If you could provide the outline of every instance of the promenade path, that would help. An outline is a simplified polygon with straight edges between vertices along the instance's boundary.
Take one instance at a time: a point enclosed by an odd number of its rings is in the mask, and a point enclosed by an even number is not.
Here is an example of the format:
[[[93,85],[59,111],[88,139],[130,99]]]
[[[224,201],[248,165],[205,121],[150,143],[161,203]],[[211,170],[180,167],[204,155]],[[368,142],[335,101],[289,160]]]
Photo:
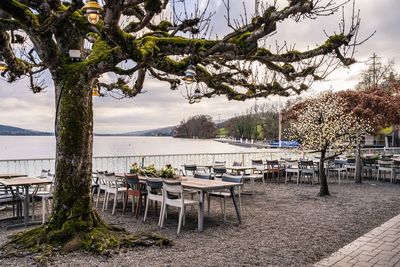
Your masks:
[[[314,265],[316,267],[329,267],[327,266],[348,267],[352,266],[359,267],[367,267],[371,266],[378,267],[400,266],[400,215],[398,215],[349,244],[337,251],[327,258],[326,258]]]

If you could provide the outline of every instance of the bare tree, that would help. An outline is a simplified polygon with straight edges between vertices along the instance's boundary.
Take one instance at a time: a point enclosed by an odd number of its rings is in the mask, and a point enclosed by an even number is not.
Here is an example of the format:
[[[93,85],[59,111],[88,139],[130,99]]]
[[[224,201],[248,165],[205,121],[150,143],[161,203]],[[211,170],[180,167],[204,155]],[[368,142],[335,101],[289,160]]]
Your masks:
[[[105,0],[102,9],[96,1],[88,1],[85,6],[82,0],[61,1],[57,0],[1,0],[0,5],[0,54],[6,63],[0,66],[1,75],[10,82],[26,77],[30,77],[32,92],[40,92],[43,88],[37,76],[47,69],[51,75],[55,89],[56,115],[55,127],[56,139],[56,174],[53,213],[48,224],[20,236],[14,241],[25,246],[37,248],[37,244],[63,245],[73,240],[78,248],[102,250],[130,242],[122,241],[99,216],[93,208],[90,190],[92,175],[92,145],[93,141],[92,88],[118,97],[133,97],[142,92],[146,76],[170,83],[172,89],[176,89],[184,78],[188,82],[196,80],[195,89],[187,96],[192,103],[200,97],[208,98],[218,95],[226,95],[228,99],[241,100],[275,94],[285,96],[306,90],[311,81],[323,79],[330,71],[340,65],[348,66],[354,62],[353,55],[360,23],[358,13],[353,11],[350,23],[341,20],[339,31],[329,35],[322,44],[304,51],[298,51],[288,45],[278,46],[275,52],[262,46],[263,41],[277,31],[279,23],[288,19],[293,19],[298,22],[304,19],[330,15],[341,10],[346,2],[336,5],[334,0],[314,0],[288,1],[287,7],[279,8],[276,4],[262,7],[258,16],[249,16],[246,11],[241,20],[229,20],[230,6],[227,0],[227,16],[231,31],[222,37],[212,38],[213,28],[210,23],[214,12],[207,12],[208,3],[196,6],[191,10],[184,0]],[[114,73],[117,78],[111,82],[101,78],[104,73]]]

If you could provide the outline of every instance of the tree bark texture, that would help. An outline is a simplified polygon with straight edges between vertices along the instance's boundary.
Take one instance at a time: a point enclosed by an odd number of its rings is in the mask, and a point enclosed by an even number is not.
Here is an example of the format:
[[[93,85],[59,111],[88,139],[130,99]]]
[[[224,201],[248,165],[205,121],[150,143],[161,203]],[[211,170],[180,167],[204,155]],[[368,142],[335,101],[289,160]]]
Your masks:
[[[322,150],[319,164],[319,171],[320,185],[320,189],[319,196],[328,196],[330,195],[328,185],[327,178],[325,173],[324,162],[325,162],[326,150]]]
[[[357,183],[361,184],[362,182],[362,167],[361,150],[361,145],[362,144],[358,143],[356,148],[355,168],[355,183]]]
[[[57,150],[56,161],[55,186],[52,223],[56,228],[61,228],[64,223],[68,222],[68,218],[80,218],[85,221],[92,211],[91,189],[92,171],[93,116],[92,107],[92,91],[89,87],[90,83],[82,74],[78,73],[74,75],[69,75],[63,79],[59,80],[55,80],[56,94],[56,144]]]

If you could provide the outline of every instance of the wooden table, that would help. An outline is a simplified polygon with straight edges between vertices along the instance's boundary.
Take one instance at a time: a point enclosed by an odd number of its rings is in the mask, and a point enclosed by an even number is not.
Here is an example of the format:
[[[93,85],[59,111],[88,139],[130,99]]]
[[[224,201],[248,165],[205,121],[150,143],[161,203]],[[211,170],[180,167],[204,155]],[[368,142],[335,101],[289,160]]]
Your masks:
[[[241,172],[245,172],[246,170],[250,170],[252,171],[256,169],[256,167],[252,166],[232,166],[230,167],[226,167],[226,169],[233,171],[231,172],[236,172],[238,174]]]
[[[231,193],[232,200],[235,208],[236,213],[239,223],[241,223],[241,218],[240,209],[239,209],[234,190],[235,187],[241,185],[237,183],[225,182],[213,180],[196,179],[194,178],[182,177],[181,183],[183,188],[195,190],[199,192],[199,210],[198,227],[198,231],[203,231],[204,217],[204,206],[205,192],[210,191],[225,189],[229,189]]]
[[[10,173],[4,174],[6,173],[0,173],[0,179],[8,179],[20,177],[27,177],[27,175],[26,174]]]
[[[242,184],[212,180],[199,179],[188,177],[181,177],[180,180],[181,184],[184,189],[190,189],[198,192],[199,196],[199,206],[198,227],[198,231],[203,231],[204,219],[204,206],[205,194],[207,191],[211,191],[225,189],[229,189],[231,193],[234,206],[239,223],[241,223],[241,216],[234,189],[237,186],[243,185]],[[139,179],[142,181],[146,181],[147,177],[139,175]],[[126,175],[122,173],[117,173],[116,176],[119,177],[123,177]],[[150,178],[153,179],[159,179],[157,178]]]
[[[44,179],[28,177],[24,177],[22,178],[21,178],[0,179],[0,184],[2,184],[7,187],[22,187],[25,189],[24,210],[24,226],[27,226],[29,221],[29,188],[33,185],[37,185],[50,184],[51,182],[50,180]]]

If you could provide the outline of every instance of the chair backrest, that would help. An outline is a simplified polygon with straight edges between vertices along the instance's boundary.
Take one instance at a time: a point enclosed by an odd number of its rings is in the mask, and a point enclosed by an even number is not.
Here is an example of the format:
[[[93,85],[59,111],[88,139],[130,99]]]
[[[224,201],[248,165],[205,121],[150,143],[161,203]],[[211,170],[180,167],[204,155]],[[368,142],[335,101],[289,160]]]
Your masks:
[[[226,166],[226,161],[215,161],[214,164],[214,166]]]
[[[299,164],[299,168],[302,169],[312,169],[314,168],[314,164],[313,161],[307,160],[302,160],[297,164]]]
[[[146,185],[148,189],[148,191],[156,190],[158,189],[162,189],[163,185],[163,183],[161,179],[159,178],[150,178],[146,179]]]
[[[299,162],[296,160],[286,160],[285,163],[285,167],[288,168],[298,168],[299,166]]]
[[[391,166],[393,163],[393,161],[389,160],[378,160],[378,166],[380,167],[384,167],[388,168],[386,167],[391,167]]]
[[[168,198],[168,193],[178,193],[182,194],[183,192],[183,188],[180,181],[175,181],[162,179],[163,187],[164,192],[166,192],[165,196]]]
[[[262,165],[263,163],[263,161],[261,160],[251,160],[252,165]]]
[[[243,166],[243,162],[234,161],[233,164],[233,166]]]
[[[114,173],[104,173],[104,176],[103,177],[105,181],[108,186],[115,184],[116,184],[117,178],[116,178]]]
[[[393,167],[396,168],[400,168],[400,159],[396,158],[397,159],[393,159]]]
[[[356,161],[355,158],[348,158],[347,161],[347,163],[351,165],[356,163],[354,162]]]
[[[195,174],[197,170],[197,166],[194,164],[190,164],[186,165],[185,163],[184,167],[185,175],[194,175],[194,172]]]
[[[222,166],[215,166],[213,169],[214,173],[217,174],[222,174],[227,173],[227,171],[226,167]]]
[[[241,175],[236,175],[224,174],[222,177],[222,181],[224,182],[241,183],[243,182],[243,176]]]
[[[184,170],[187,171],[195,171],[197,170],[197,166],[195,164],[192,164],[188,165],[184,165]]]
[[[344,167],[342,166],[348,163],[348,160],[346,159],[335,159],[334,161],[334,165],[338,167]]]
[[[364,158],[362,160],[363,165],[372,165],[376,164],[377,160],[376,158],[368,157]]]
[[[48,174],[50,171],[51,170],[46,170],[42,169],[40,176],[38,178],[44,179],[47,178]]]
[[[290,157],[288,158],[281,157],[280,160],[285,161],[289,161],[292,159]]]
[[[139,182],[139,178],[137,174],[125,174],[125,178],[127,185],[127,187],[134,189],[137,189],[138,186],[140,181]]]
[[[50,182],[52,183],[46,186],[46,191],[47,191],[51,193],[53,192],[53,186],[55,178],[55,174],[48,172],[47,175],[46,179]]]
[[[267,160],[266,163],[267,168],[279,168],[279,161],[277,160]]]
[[[207,180],[211,180],[212,178],[210,174],[202,173],[195,173],[194,176],[194,178]]]

